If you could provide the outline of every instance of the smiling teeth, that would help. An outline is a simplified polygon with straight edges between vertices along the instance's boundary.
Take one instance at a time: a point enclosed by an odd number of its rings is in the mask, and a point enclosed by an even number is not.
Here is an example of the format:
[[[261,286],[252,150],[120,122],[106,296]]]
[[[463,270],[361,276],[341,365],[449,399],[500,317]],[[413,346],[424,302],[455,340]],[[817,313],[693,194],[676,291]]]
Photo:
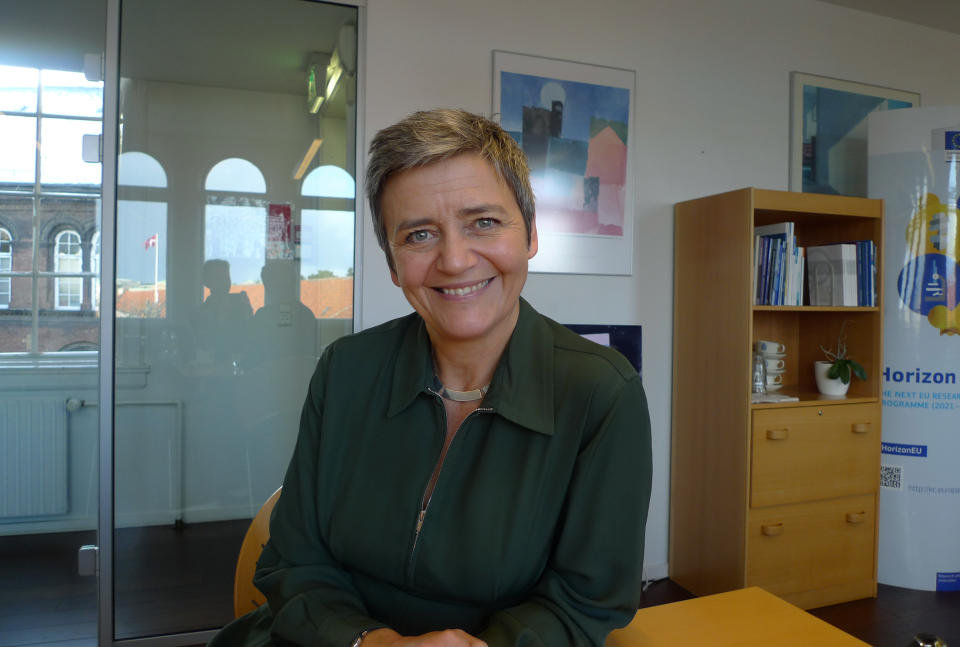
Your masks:
[[[441,292],[447,295],[463,296],[479,290],[486,286],[490,282],[490,278],[472,286],[462,288],[450,289],[440,288]]]

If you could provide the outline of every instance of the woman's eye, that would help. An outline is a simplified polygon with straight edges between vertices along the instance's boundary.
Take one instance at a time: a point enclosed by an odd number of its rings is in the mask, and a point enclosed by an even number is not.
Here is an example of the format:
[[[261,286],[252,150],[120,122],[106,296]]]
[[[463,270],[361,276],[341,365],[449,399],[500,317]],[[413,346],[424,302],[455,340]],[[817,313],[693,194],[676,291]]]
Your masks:
[[[418,231],[411,232],[408,237],[408,241],[416,243],[426,242],[430,237],[430,232],[426,230],[416,230]]]

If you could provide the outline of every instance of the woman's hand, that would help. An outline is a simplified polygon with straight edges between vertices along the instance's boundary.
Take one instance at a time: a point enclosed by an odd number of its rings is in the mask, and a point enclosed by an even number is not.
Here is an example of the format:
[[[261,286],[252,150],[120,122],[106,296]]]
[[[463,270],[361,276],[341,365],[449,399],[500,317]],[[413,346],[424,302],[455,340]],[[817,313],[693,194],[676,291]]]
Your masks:
[[[361,642],[361,647],[487,647],[487,643],[459,629],[452,629],[427,633],[422,635],[405,637],[390,629],[378,629],[367,634]]]

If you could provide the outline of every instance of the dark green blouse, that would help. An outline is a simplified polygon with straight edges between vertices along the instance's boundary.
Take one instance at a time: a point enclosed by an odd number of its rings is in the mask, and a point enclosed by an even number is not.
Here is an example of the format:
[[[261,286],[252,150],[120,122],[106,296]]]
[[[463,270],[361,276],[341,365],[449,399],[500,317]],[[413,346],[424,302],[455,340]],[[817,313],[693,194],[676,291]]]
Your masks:
[[[271,523],[271,537],[258,564],[255,582],[269,603],[230,628],[211,645],[290,643],[320,647],[348,647],[361,630],[389,626],[406,636],[446,628],[462,628],[496,646],[602,645],[609,630],[627,624],[639,605],[645,528],[651,483],[651,444],[647,404],[639,376],[622,355],[584,339],[539,314],[522,300],[519,320],[480,408],[466,418],[452,441],[418,533],[418,518],[424,492],[440,454],[445,432],[444,407],[435,393],[429,337],[416,313],[335,342],[324,352],[310,385],[296,448]]]

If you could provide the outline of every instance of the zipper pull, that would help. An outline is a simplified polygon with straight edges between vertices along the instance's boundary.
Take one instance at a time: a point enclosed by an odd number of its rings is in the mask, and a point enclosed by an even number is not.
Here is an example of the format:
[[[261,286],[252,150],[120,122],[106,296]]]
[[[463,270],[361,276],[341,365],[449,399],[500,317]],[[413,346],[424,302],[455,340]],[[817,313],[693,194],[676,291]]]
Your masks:
[[[424,520],[426,512],[425,508],[419,512],[416,527],[416,533],[419,534],[421,530]]]

